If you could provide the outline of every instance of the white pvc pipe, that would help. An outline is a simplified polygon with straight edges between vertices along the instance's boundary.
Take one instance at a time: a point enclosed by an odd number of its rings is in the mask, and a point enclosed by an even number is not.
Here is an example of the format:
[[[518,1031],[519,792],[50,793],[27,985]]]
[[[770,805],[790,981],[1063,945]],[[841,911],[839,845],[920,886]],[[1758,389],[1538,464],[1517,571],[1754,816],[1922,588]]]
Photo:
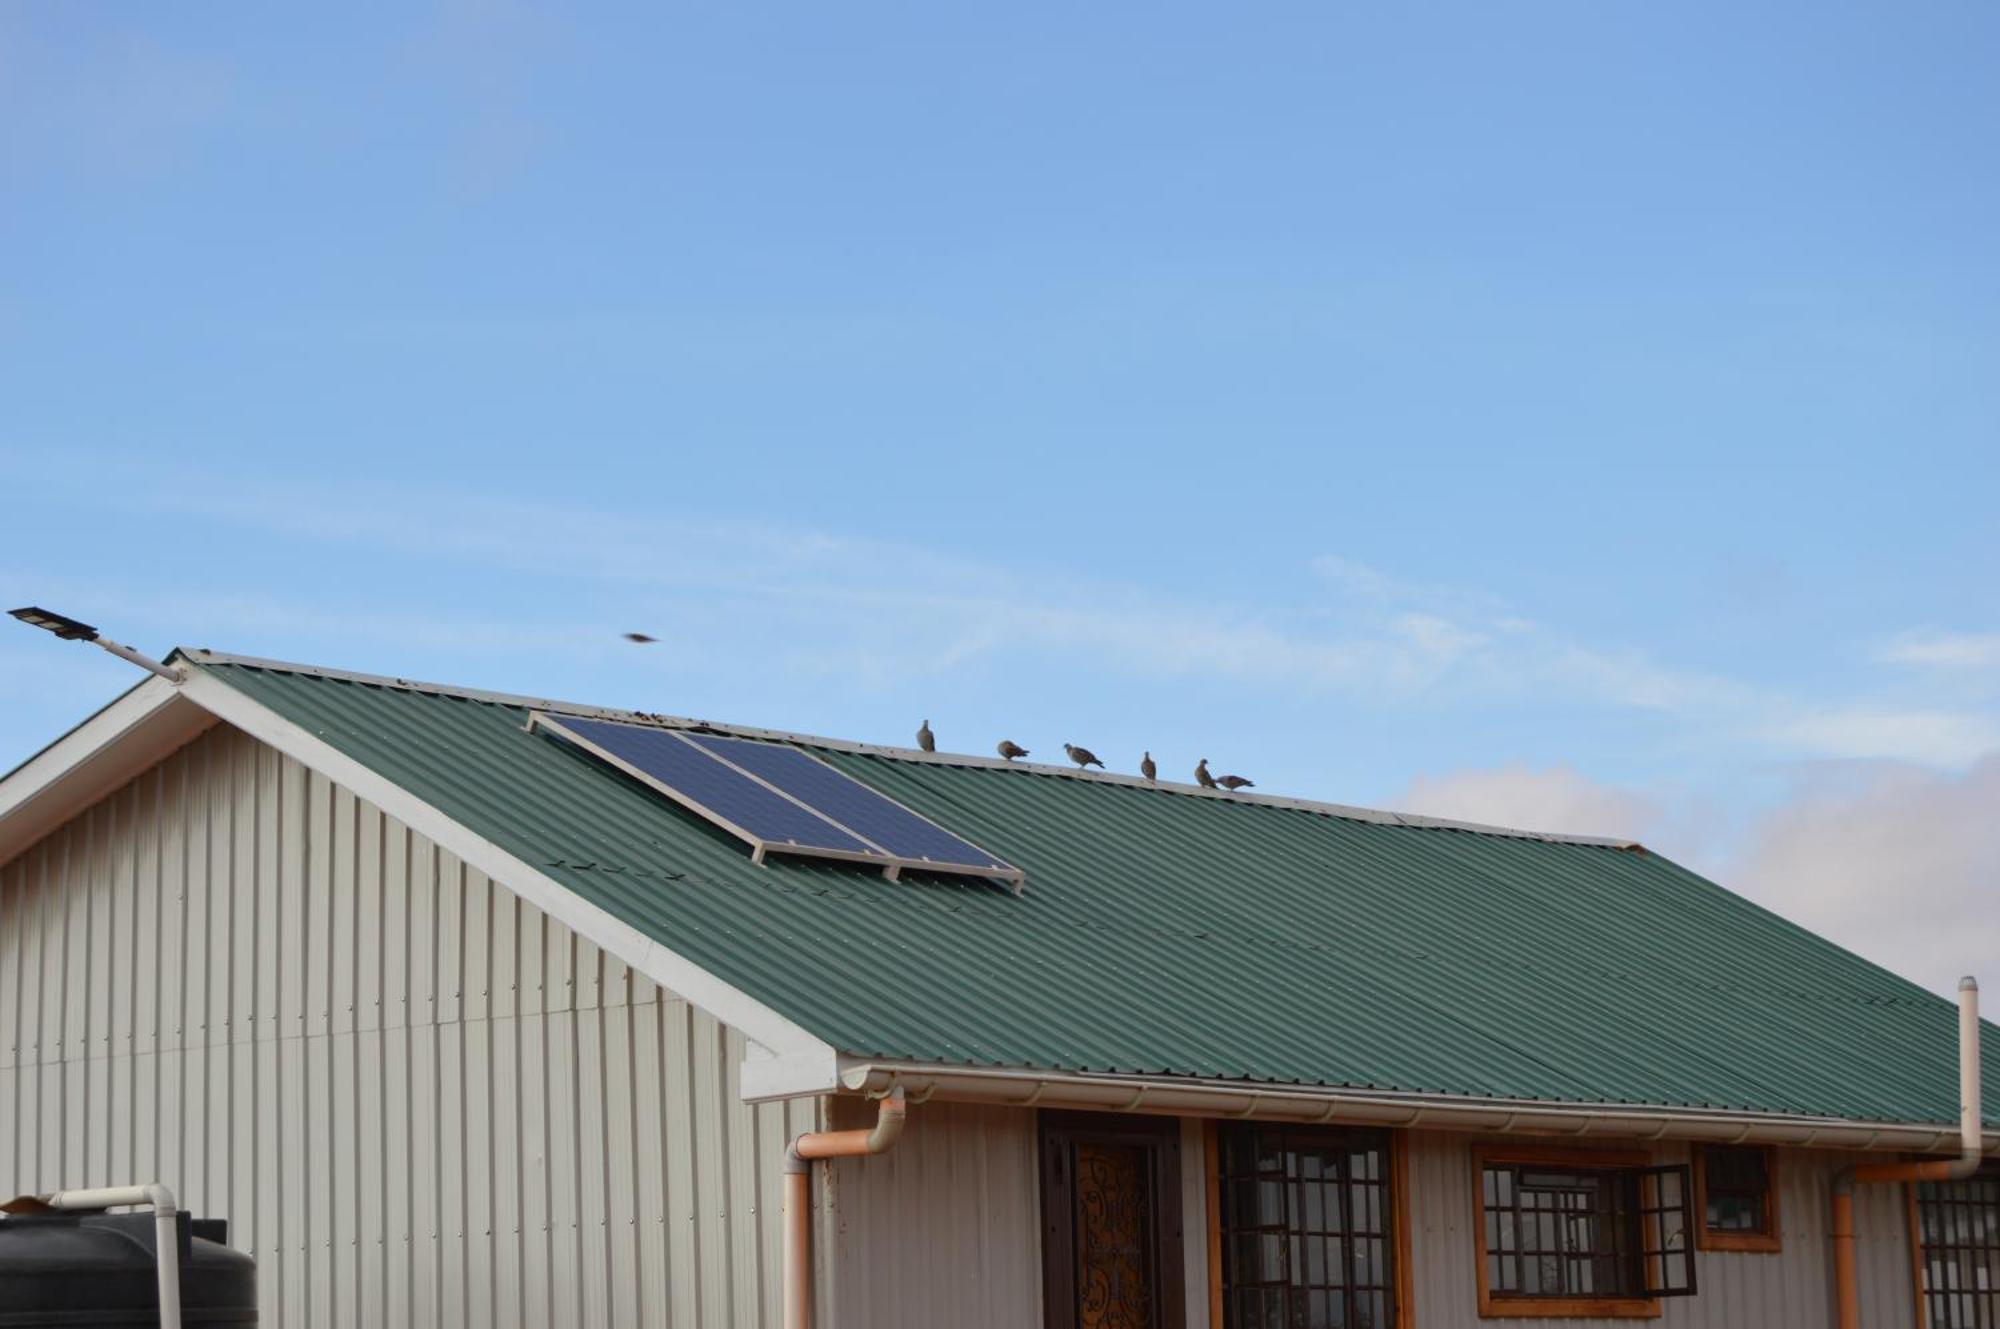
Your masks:
[[[160,1320],[161,1329],[182,1329],[177,1211],[174,1194],[166,1185],[154,1184],[60,1191],[37,1197],[43,1204],[58,1210],[99,1210],[113,1207],[150,1206],[155,1214]]]
[[[184,682],[184,675],[179,669],[162,664],[130,647],[100,635],[92,639],[96,645],[116,656],[175,683]]]
[[[1979,1166],[1983,1151],[1981,1044],[1981,1027],[1978,1009],[1978,986],[1975,977],[1965,975],[1958,985],[1961,1088],[1961,1164],[1967,1177]]]

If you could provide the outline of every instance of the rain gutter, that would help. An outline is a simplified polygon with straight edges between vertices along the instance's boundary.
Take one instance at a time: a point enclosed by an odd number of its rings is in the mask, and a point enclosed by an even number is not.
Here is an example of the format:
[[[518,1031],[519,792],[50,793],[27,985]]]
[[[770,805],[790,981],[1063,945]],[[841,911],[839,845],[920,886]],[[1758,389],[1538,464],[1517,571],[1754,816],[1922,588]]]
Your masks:
[[[1942,1125],[1719,1109],[1692,1109],[1630,1104],[1585,1104],[1301,1086],[1262,1086],[1186,1077],[1102,1074],[912,1062],[843,1060],[840,1088],[876,1097],[900,1089],[915,1102],[937,1099],[998,1105],[1314,1123],[1336,1122],[1391,1127],[1552,1136],[1674,1139],[1837,1149],[1940,1153],[1958,1144],[1960,1132]],[[1992,1147],[2000,1151],[2000,1133],[1993,1134]]]

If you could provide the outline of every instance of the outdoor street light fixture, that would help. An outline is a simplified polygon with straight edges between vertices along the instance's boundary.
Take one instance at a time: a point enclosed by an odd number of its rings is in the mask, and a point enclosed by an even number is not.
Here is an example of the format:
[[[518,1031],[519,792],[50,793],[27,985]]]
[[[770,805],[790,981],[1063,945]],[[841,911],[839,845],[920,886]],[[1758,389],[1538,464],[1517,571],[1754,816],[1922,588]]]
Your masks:
[[[29,606],[8,611],[11,616],[27,624],[50,632],[60,639],[90,642],[118,657],[176,683],[183,681],[182,672],[150,658],[131,648],[101,635],[96,628],[72,618],[39,607]]]

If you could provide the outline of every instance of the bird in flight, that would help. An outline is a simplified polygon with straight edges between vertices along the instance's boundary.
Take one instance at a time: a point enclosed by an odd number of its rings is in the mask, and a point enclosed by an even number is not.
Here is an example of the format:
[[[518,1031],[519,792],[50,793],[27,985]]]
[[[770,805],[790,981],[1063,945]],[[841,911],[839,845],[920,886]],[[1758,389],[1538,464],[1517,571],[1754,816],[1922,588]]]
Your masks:
[[[639,632],[628,632],[623,635],[625,640],[639,644],[648,644],[655,643],[658,639],[653,636]]]
[[[1149,751],[1142,753],[1142,760],[1140,764],[1140,771],[1144,779],[1151,783],[1157,779],[1157,766]]]
[[[1095,765],[1102,769],[1105,764],[1087,749],[1065,742],[1064,749],[1069,758],[1078,765],[1079,769],[1084,769],[1091,765]]]
[[[1010,740],[1003,739],[998,744],[996,749],[1001,756],[1009,761],[1029,755],[1029,750],[1022,747]]]
[[[1205,789],[1214,789],[1218,787],[1218,783],[1209,772],[1206,757],[1200,760],[1194,772],[1195,778],[1199,786]]]
[[[1234,774],[1221,777],[1214,782],[1221,787],[1232,792],[1245,788],[1254,787],[1254,782]]]
[[[918,745],[921,750],[927,753],[935,752],[935,738],[926,718],[922,723],[916,734]]]

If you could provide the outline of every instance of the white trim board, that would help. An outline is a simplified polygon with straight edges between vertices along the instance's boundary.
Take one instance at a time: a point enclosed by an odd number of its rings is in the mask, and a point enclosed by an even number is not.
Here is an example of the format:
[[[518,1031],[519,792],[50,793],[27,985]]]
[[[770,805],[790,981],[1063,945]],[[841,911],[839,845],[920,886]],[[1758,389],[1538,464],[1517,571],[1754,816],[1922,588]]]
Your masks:
[[[5,863],[78,813],[216,724],[215,715],[187,699],[176,684],[155,675],[138,684],[0,779],[0,863]]]
[[[830,1092],[838,1087],[835,1049],[764,1004],[638,931],[375,771],[220,680],[195,670],[182,686],[188,698],[226,722],[354,792],[669,991],[742,1034],[754,1045],[743,1069],[745,1096],[754,1082],[758,1099]]]

